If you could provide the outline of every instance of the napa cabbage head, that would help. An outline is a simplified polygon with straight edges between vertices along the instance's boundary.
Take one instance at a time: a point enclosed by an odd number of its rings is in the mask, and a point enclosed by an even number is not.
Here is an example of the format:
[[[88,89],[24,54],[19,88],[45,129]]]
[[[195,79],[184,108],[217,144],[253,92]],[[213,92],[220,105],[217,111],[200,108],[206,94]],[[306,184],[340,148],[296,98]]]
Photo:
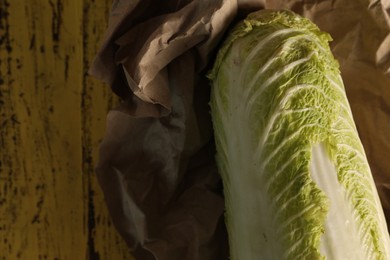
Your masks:
[[[388,231],[377,192],[364,151],[352,115],[337,62],[334,58],[329,47],[330,36],[308,20],[290,11],[277,11],[263,10],[251,14],[231,30],[218,53],[215,64],[209,76],[212,82],[211,109],[217,151],[216,160],[223,180],[226,203],[226,221],[228,230],[231,258],[238,260],[267,259],[390,259]]]

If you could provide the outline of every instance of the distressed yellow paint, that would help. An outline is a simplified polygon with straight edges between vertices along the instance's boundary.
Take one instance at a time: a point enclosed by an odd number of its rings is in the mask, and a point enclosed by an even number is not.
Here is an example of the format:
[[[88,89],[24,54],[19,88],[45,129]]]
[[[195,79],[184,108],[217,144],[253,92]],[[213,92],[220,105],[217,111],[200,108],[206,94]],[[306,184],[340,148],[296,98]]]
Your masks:
[[[87,67],[96,51],[106,25],[111,0],[104,0],[99,2],[70,0],[0,0],[0,203],[0,259],[132,259],[124,243],[111,225],[101,191],[96,182],[93,167],[96,163],[98,145],[104,132],[106,112],[116,101],[108,87],[86,76]]]

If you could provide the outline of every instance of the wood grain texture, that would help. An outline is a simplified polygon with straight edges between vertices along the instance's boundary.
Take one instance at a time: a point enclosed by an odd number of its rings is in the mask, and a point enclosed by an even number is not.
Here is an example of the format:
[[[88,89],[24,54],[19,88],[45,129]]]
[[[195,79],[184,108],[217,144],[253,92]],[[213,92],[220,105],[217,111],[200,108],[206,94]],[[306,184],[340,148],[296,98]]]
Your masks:
[[[124,243],[111,225],[101,191],[97,184],[93,168],[97,160],[98,145],[104,133],[106,112],[117,102],[108,87],[87,76],[87,68],[95,53],[105,29],[111,1],[41,0],[0,0],[0,259],[132,259]]]
[[[109,109],[117,106],[119,99],[114,95],[109,87],[93,78],[86,75],[84,79],[83,100],[83,125],[84,133],[83,137],[84,168],[84,172],[93,172],[98,159],[98,146],[101,140],[105,130],[105,123],[106,115]],[[98,256],[102,259],[133,259],[130,255],[127,247],[125,243],[117,233],[111,222],[104,199],[96,178],[93,175],[88,177],[87,186],[88,184],[89,225],[91,244],[89,248],[91,257]],[[100,42],[106,28],[107,19],[111,5],[111,1],[106,0],[94,2],[86,1],[84,8],[84,15],[89,18],[84,20],[84,64],[84,68],[88,68],[96,54]],[[102,14],[101,10],[106,10],[106,13]],[[115,254],[116,258],[112,258]]]

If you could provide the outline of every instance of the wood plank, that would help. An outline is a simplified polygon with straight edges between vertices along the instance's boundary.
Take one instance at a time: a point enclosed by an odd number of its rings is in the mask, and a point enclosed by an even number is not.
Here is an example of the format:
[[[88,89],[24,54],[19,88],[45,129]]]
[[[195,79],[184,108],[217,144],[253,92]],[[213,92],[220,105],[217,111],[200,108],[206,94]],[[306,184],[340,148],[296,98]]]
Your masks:
[[[107,86],[87,76],[87,68],[95,55],[106,26],[111,0],[98,1],[34,0],[0,0],[0,217],[0,259],[132,259],[124,242],[119,236],[111,223],[101,191],[97,184],[93,168],[97,161],[98,146],[104,133],[106,114],[118,101]]]
[[[133,259],[123,239],[119,236],[111,222],[101,190],[97,183],[94,171],[98,158],[98,148],[105,130],[105,121],[107,112],[118,104],[119,100],[112,92],[109,87],[93,78],[86,76],[84,85],[83,96],[83,131],[84,135],[83,142],[85,163],[84,170],[88,175],[88,179],[86,183],[89,194],[89,227],[91,231],[89,253],[93,259]],[[110,8],[111,4],[111,0],[106,0],[93,3],[87,0],[84,7],[85,13],[84,27],[85,69],[90,65],[96,53],[105,31]]]
[[[82,19],[82,3],[75,1],[70,2],[59,0],[44,1],[34,0],[29,1],[15,0],[9,1],[1,0],[1,36],[3,40],[1,44],[1,77],[3,81],[1,88],[2,103],[1,110],[1,165],[0,169],[1,183],[0,196],[3,200],[0,215],[1,236],[0,253],[3,259],[85,259],[87,233],[85,222],[85,210],[86,206],[82,180],[81,119],[80,107],[81,101],[81,88],[83,80],[82,37],[81,25]]]

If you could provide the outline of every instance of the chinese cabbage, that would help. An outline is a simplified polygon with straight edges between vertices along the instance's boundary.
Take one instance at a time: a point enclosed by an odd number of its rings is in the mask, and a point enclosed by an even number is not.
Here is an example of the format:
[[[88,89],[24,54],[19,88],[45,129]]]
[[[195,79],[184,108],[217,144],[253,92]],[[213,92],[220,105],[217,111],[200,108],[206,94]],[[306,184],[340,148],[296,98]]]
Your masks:
[[[390,245],[388,231],[379,199],[366,157],[354,123],[338,66],[329,48],[330,36],[308,20],[288,11],[262,10],[251,14],[230,31],[218,54],[215,64],[209,76],[212,81],[211,108],[217,152],[216,159],[223,180],[226,205],[226,221],[228,230],[231,258],[238,260],[267,259],[390,259]]]

